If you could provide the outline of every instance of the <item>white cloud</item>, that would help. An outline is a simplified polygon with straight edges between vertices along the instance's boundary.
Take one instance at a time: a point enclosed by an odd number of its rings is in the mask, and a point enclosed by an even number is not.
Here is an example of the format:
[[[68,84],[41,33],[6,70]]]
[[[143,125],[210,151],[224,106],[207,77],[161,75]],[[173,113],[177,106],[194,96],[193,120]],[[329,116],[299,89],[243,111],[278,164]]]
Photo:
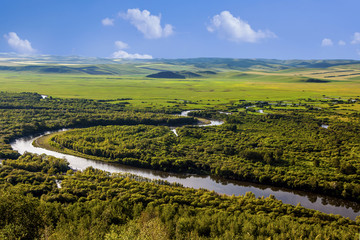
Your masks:
[[[321,46],[324,47],[333,46],[333,44],[332,40],[328,38],[324,38],[322,41]]]
[[[147,10],[140,11],[139,9],[128,9],[126,14],[120,14],[121,17],[125,19],[130,21],[131,24],[135,26],[138,30],[144,34],[145,38],[154,39],[160,38],[163,37],[167,37],[173,34],[173,26],[167,23],[163,29],[160,23],[161,19],[161,18],[160,14],[159,16],[151,15],[149,11]]]
[[[346,44],[346,42],[342,40],[341,39],[338,43],[338,45],[343,46],[347,45]]]
[[[9,33],[4,35],[5,39],[7,39],[9,45],[18,52],[24,54],[28,54],[35,53],[36,50],[32,48],[31,43],[27,40],[26,39],[24,40],[20,39],[18,35],[14,32],[9,32]]]
[[[102,20],[102,24],[105,26],[113,26],[114,24],[114,19],[106,18]]]
[[[355,32],[354,34],[353,41],[350,43],[355,44],[360,44],[360,32]]]
[[[265,38],[275,38],[276,36],[274,33],[268,30],[264,31],[260,30],[257,31],[253,30],[249,24],[238,17],[234,17],[229,11],[223,11],[219,14],[214,16],[211,20],[210,24],[207,28],[207,30],[212,33],[217,31],[221,38],[222,37],[228,40],[238,42],[248,42],[253,43]]]
[[[357,51],[357,53],[360,57],[360,50],[358,48]]]
[[[144,54],[137,54],[139,53],[132,54],[122,50],[121,50],[114,52],[112,56],[113,58],[117,58],[132,59],[151,59],[154,58],[150,55]]]
[[[115,46],[119,49],[125,49],[129,47],[127,43],[120,41],[115,41]]]
[[[132,59],[151,59],[154,58],[150,55],[144,54],[137,54],[139,53],[132,54],[127,52],[121,49],[125,49],[129,47],[127,43],[120,41],[115,41],[115,45],[119,50],[113,53],[112,56],[114,58]]]

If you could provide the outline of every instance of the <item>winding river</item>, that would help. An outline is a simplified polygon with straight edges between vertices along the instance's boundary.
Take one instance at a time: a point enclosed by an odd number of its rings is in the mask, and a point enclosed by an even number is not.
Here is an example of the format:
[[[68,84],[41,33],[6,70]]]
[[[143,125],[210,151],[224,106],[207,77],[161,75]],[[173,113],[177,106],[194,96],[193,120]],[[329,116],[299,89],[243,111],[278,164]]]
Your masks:
[[[168,173],[160,171],[139,168],[118,164],[102,162],[51,151],[41,148],[35,147],[31,144],[37,138],[53,132],[47,132],[40,136],[25,137],[17,139],[11,143],[12,148],[22,154],[26,152],[51,155],[60,158],[66,158],[70,165],[74,169],[83,170],[90,166],[110,172],[127,172],[151,179],[156,179],[165,180],[171,183],[176,182],[182,184],[183,186],[197,189],[201,188],[211,190],[221,194],[234,195],[243,195],[247,192],[252,192],[257,197],[273,195],[284,203],[295,205],[299,203],[304,207],[317,210],[326,213],[339,214],[354,220],[359,213],[360,208],[360,204],[353,202],[323,195],[299,191],[259,184],[237,181],[227,180],[215,177],[189,174],[184,174]],[[220,125],[223,122],[212,120],[210,124],[200,126]],[[187,111],[180,115],[187,116]],[[172,127],[174,134],[176,134],[176,130]]]

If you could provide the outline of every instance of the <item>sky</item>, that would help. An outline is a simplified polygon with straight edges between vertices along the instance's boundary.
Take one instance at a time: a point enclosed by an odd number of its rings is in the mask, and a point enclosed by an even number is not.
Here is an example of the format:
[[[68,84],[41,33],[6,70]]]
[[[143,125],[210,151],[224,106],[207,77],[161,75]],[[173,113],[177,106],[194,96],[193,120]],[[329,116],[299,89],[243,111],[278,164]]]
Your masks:
[[[0,0],[0,52],[5,53],[13,52],[28,55],[49,55],[118,58],[186,58],[209,57],[236,58],[301,59],[360,59],[360,0],[226,0],[220,1],[196,0],[73,0]]]

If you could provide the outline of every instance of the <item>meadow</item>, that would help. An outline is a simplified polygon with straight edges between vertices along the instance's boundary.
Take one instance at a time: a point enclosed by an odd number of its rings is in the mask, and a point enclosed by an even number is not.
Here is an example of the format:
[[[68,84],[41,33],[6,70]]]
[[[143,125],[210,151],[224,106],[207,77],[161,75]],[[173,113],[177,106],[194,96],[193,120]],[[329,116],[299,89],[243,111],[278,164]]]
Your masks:
[[[342,75],[346,74],[342,71],[347,71],[351,75],[355,71],[360,73],[358,70],[340,70],[336,68],[325,70],[321,69],[303,70],[304,69],[270,72],[258,71],[243,71],[224,69],[216,74],[184,79],[158,79],[145,77],[155,70],[148,70],[140,74],[110,75],[95,75],[85,74],[20,72],[0,71],[0,81],[1,91],[14,92],[35,92],[53,97],[68,98],[78,98],[112,100],[123,98],[128,98],[129,107],[138,108],[168,108],[186,103],[185,109],[196,109],[225,104],[238,100],[257,101],[297,101],[301,98],[321,99],[325,96],[329,98],[357,98],[360,94],[360,82],[352,75],[329,78],[323,78],[325,73],[332,71]],[[305,82],[310,78],[325,79],[330,82]],[[171,67],[162,65],[157,68],[168,69]],[[178,65],[172,68],[178,69]]]

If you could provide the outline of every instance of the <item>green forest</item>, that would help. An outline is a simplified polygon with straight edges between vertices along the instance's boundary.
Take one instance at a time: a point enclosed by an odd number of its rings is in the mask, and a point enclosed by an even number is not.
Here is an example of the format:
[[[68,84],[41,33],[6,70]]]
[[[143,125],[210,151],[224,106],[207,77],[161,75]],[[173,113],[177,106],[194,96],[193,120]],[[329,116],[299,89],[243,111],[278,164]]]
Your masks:
[[[69,168],[65,160],[47,156],[27,153],[15,160],[5,160],[0,168],[0,239],[171,239],[354,239],[358,234],[358,223],[339,216],[325,214],[298,206],[284,204],[272,197],[264,198],[257,198],[251,193],[239,197],[222,195],[205,190],[195,190],[160,181],[153,181],[133,175],[123,174],[112,174],[91,168],[75,172]],[[54,181],[61,181],[60,189]]]
[[[158,113],[135,111],[125,111],[123,102],[112,104],[90,99],[62,99],[50,97],[43,99],[40,94],[34,93],[10,93],[0,92],[0,158],[14,158],[18,157],[18,153],[11,150],[10,141],[18,137],[66,127],[82,127],[98,125],[121,124],[129,125],[142,124],[169,124],[173,125],[190,124],[197,122],[194,118],[184,117],[178,117],[173,115]]]
[[[50,144],[60,150],[71,150],[76,154],[81,153],[99,160],[115,162],[139,167],[156,169],[165,171],[191,173],[210,174],[230,179],[242,180],[311,191],[358,201],[360,200],[360,165],[359,160],[360,125],[357,120],[345,122],[330,119],[331,115],[325,111],[315,110],[312,116],[311,111],[288,110],[275,114],[257,114],[241,112],[230,115],[222,114],[217,114],[213,111],[191,112],[196,116],[211,118],[217,117],[224,119],[225,124],[219,126],[207,127],[185,126],[177,128],[178,137],[166,126],[148,126],[144,125],[130,126],[101,126],[71,130],[64,133],[57,134],[51,138]],[[321,127],[326,123],[328,128]]]
[[[250,192],[243,196],[227,196],[203,189],[196,190],[158,180],[152,180],[129,174],[113,174],[92,168],[81,171],[71,169],[66,160],[44,155],[26,153],[22,155],[11,149],[10,142],[19,137],[65,128],[76,128],[50,136],[50,147],[99,160],[173,172],[208,174],[230,179],[243,180],[315,192],[358,201],[360,167],[358,162],[359,124],[357,112],[340,110],[350,106],[358,106],[357,100],[320,100],[304,99],[291,106],[278,103],[236,101],[218,106],[211,105],[207,110],[192,112],[190,117],[182,117],[174,114],[181,112],[168,109],[150,111],[127,109],[124,98],[114,102],[86,99],[44,98],[38,93],[14,93],[0,92],[0,100],[0,192],[0,239],[353,239],[358,236],[359,222],[335,215],[285,204],[271,196],[267,198],[257,198]],[[202,118],[209,119],[219,119],[225,122],[220,126],[198,127],[194,125]],[[176,127],[177,137],[168,126]],[[256,111],[264,108],[265,115]]]

